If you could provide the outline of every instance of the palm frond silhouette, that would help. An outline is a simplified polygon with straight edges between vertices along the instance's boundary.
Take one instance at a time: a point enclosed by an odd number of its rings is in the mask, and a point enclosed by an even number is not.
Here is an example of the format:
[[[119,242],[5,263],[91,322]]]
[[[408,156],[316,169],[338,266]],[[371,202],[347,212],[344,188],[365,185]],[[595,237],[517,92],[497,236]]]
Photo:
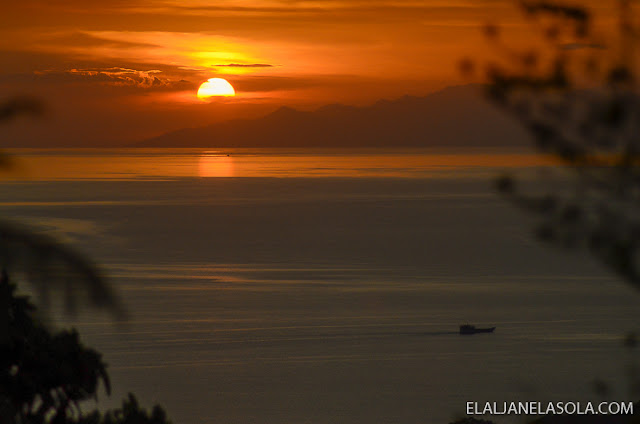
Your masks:
[[[121,302],[101,271],[87,256],[70,246],[53,237],[35,232],[25,225],[0,217],[0,266],[12,273],[23,275],[34,288],[39,297],[40,305],[45,311],[55,296],[59,296],[68,314],[75,314],[81,304],[107,309],[115,318],[121,320],[126,318],[126,311]],[[21,115],[38,116],[44,114],[44,107],[39,100],[28,97],[15,97],[0,103],[0,123],[5,123]],[[0,152],[0,168],[9,168],[12,164],[10,155]]]

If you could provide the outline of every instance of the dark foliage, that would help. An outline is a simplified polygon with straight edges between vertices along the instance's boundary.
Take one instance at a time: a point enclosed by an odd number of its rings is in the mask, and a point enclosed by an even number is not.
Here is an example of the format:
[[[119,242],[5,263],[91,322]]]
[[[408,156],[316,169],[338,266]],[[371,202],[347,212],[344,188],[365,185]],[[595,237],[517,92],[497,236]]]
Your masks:
[[[16,286],[10,283],[5,268],[24,274],[34,286],[42,301],[41,306],[48,307],[50,295],[63,294],[66,312],[75,313],[79,303],[87,303],[92,306],[105,307],[118,319],[125,318],[125,311],[119,300],[95,265],[81,253],[51,237],[36,233],[16,223],[0,219],[0,265],[3,270],[0,276],[0,423],[13,424],[171,424],[162,408],[156,405],[150,413],[140,408],[135,397],[131,393],[120,409],[103,413],[96,411],[86,414],[82,413],[81,402],[91,399],[96,399],[100,382],[110,394],[110,381],[101,354],[93,349],[83,346],[76,330],[64,330],[55,333],[36,318],[36,308],[27,297],[16,295]],[[14,98],[0,105],[0,123],[22,114],[39,115],[44,110],[37,100],[26,98]],[[0,168],[6,168],[13,164],[8,157],[0,153]]]
[[[105,308],[111,312],[116,319],[122,320],[126,319],[126,311],[119,300],[96,265],[83,254],[51,237],[33,232],[23,225],[4,219],[0,219],[0,266],[12,273],[21,273],[33,285],[39,295],[40,307],[46,311],[52,296],[61,296],[66,310],[69,314],[75,314],[79,304],[88,304],[92,306]],[[38,116],[44,113],[44,107],[39,100],[27,97],[15,97],[0,103],[0,124],[22,115]],[[0,152],[0,168],[9,169],[14,163],[8,155]],[[0,322],[0,346],[6,339],[6,323]]]
[[[600,261],[636,288],[640,289],[640,101],[635,58],[639,29],[634,26],[630,0],[617,0],[619,20],[613,33],[597,34],[592,13],[586,8],[559,1],[523,1],[518,2],[538,37],[536,48],[507,46],[497,25],[488,25],[484,35],[503,55],[504,61],[487,65],[487,98],[519,121],[531,136],[536,148],[559,166],[548,169],[537,179],[505,174],[495,180],[496,188],[510,201],[537,217],[538,223],[534,232],[540,241],[569,249],[586,248]],[[533,423],[592,423],[637,422],[634,416],[546,416]],[[640,375],[633,359],[628,370],[630,396],[636,399],[640,391]],[[610,384],[600,379],[594,379],[593,391],[604,400],[610,395]],[[466,58],[459,67],[463,73],[472,74],[477,64]],[[631,351],[637,346],[637,335],[629,332],[623,343]]]
[[[602,262],[636,287],[640,289],[640,270],[638,260],[640,240],[640,100],[637,89],[637,76],[633,64],[633,52],[637,32],[631,23],[629,0],[619,0],[618,34],[600,35],[595,32],[591,14],[587,9],[552,1],[519,1],[524,14],[538,30],[540,41],[548,47],[514,49],[503,44],[498,26],[491,25],[485,32],[491,43],[505,52],[506,62],[488,65],[487,72],[489,80],[487,95],[497,105],[515,117],[530,133],[538,150],[562,166],[547,176],[545,181],[532,184],[522,178],[516,181],[514,175],[504,175],[496,181],[497,189],[517,205],[537,215],[539,220],[535,233],[540,240],[567,248],[586,247]],[[460,66],[465,73],[474,69],[472,61],[466,60]]]
[[[34,115],[41,115],[44,110],[42,103],[38,100],[30,97],[15,97],[6,101],[2,104],[0,104],[0,122],[11,119],[17,116],[25,114]]]
[[[106,281],[96,265],[84,255],[71,247],[61,243],[53,237],[36,233],[18,223],[0,219],[0,265],[12,271],[24,274],[40,296],[42,308],[47,308],[51,295],[62,294],[65,308],[69,314],[75,314],[79,304],[84,301],[92,306],[107,308],[119,319],[125,319],[126,313],[118,298]]]
[[[67,419],[81,416],[79,402],[92,398],[97,398],[98,385],[101,381],[109,394],[110,386],[105,365],[99,353],[82,345],[76,331],[63,331],[53,334],[34,318],[35,308],[27,298],[15,295],[16,286],[9,282],[7,275],[3,273],[0,279],[0,300],[2,320],[7,322],[9,336],[8,343],[0,347],[0,417],[12,419],[17,423],[64,423]]]
[[[8,323],[8,342],[0,347],[0,422],[10,424],[170,424],[163,410],[156,405],[150,413],[140,408],[134,396],[130,394],[121,409],[102,414],[97,411],[87,415],[82,413],[80,402],[96,398],[100,382],[105,387],[106,393],[110,394],[110,383],[105,364],[97,351],[83,346],[75,330],[53,333],[36,319],[34,306],[27,297],[15,295],[16,286],[9,282],[7,274],[3,272],[0,281],[0,308],[1,320]]]
[[[78,422],[78,424],[172,424],[167,420],[166,415],[163,409],[157,405],[149,412],[139,407],[137,400],[133,394],[129,394],[128,399],[123,401],[122,408],[112,411],[110,411],[103,415],[96,412]]]

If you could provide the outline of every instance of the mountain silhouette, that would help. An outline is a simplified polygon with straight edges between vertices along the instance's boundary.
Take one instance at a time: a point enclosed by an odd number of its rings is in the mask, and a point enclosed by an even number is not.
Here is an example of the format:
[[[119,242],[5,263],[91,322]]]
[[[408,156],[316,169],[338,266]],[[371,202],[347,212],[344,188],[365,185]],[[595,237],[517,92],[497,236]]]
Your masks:
[[[492,106],[483,96],[480,85],[467,85],[447,88],[424,97],[406,96],[396,100],[381,100],[370,106],[360,107],[331,104],[310,112],[283,107],[261,118],[248,120],[234,120],[213,124],[205,127],[176,130],[138,143],[138,147],[330,147],[403,147],[454,146],[465,147],[526,145],[528,139],[525,132],[517,123]]]

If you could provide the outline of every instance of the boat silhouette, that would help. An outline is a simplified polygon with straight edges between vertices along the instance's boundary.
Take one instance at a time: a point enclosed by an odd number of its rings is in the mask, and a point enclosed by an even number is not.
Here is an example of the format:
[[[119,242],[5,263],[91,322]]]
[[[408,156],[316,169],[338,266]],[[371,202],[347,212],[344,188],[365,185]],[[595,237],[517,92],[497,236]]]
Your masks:
[[[493,333],[496,327],[481,328],[477,328],[473,325],[466,324],[464,325],[460,325],[459,330],[459,334],[464,335],[469,335],[479,333]]]

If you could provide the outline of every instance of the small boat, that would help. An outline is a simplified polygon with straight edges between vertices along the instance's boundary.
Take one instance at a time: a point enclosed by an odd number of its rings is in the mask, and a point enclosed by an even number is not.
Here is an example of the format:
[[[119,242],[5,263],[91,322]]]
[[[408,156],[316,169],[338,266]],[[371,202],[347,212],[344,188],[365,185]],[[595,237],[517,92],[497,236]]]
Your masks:
[[[482,328],[477,328],[473,325],[465,324],[467,325],[461,325],[459,328],[459,334],[463,335],[467,335],[479,333],[493,333],[496,327]]]

